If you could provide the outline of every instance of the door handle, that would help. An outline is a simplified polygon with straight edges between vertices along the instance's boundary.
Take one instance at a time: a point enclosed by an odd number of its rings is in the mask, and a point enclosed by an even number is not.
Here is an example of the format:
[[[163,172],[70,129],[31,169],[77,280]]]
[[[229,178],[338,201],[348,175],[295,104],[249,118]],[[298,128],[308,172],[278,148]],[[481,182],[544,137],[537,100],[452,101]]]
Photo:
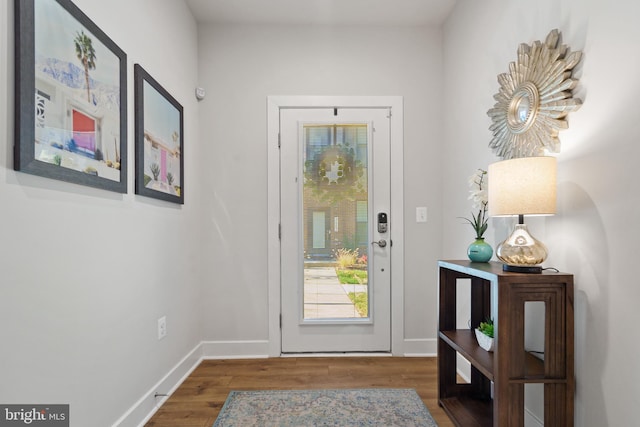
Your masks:
[[[386,247],[387,245],[387,241],[385,239],[381,239],[378,241],[374,241],[370,243],[375,244],[382,248]]]

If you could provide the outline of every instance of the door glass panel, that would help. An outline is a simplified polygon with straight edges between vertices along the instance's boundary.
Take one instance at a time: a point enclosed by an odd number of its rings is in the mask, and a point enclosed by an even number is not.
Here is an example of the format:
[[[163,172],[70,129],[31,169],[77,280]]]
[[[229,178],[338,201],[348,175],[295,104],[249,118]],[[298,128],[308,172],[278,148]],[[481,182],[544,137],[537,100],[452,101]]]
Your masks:
[[[303,219],[303,268],[304,272],[303,289],[304,319],[340,319],[369,318],[368,244],[369,240],[368,189],[368,132],[366,124],[309,124],[303,126],[303,151],[302,155],[304,183],[302,187]]]

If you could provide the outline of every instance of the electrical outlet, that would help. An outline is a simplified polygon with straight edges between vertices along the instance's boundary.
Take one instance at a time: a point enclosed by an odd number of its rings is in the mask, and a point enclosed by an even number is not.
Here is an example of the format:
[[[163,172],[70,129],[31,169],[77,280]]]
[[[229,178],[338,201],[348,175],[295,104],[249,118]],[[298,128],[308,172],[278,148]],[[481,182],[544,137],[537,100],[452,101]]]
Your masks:
[[[158,340],[162,339],[166,336],[167,332],[166,320],[166,316],[163,316],[157,320],[157,330]]]

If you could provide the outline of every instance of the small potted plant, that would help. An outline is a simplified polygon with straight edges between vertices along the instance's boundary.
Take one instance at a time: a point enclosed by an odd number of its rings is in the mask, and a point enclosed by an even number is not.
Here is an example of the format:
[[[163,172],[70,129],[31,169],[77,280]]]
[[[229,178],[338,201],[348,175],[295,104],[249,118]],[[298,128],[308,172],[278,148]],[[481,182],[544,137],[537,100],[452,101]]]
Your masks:
[[[487,351],[492,352],[494,347],[494,324],[493,319],[488,319],[485,321],[480,323],[479,327],[475,331],[476,336],[478,343],[480,347]]]
[[[473,200],[473,209],[477,211],[477,214],[472,213],[472,219],[466,218],[462,218],[472,226],[476,234],[475,241],[468,246],[467,255],[472,262],[489,262],[493,254],[493,249],[484,239],[484,234],[488,227],[488,203],[487,180],[487,171],[479,169],[469,178],[470,194],[469,199]]]

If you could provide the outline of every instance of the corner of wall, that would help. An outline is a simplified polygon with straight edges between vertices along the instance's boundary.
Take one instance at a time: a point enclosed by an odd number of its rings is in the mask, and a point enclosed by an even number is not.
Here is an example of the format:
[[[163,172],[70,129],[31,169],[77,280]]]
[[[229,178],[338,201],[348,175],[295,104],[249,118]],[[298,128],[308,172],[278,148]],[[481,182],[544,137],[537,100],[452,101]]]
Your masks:
[[[203,359],[202,354],[202,343],[200,343],[177,364],[160,380],[152,387],[124,414],[113,424],[113,427],[142,426],[151,418],[160,407],[169,397],[186,379],[197,367]]]

